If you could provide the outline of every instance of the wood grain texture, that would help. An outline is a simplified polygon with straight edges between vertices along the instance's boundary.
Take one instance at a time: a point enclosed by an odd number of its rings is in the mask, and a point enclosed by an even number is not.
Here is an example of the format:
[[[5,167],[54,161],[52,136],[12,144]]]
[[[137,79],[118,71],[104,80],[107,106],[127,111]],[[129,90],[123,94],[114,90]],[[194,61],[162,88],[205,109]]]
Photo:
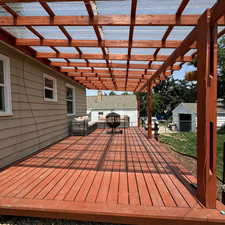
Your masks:
[[[85,137],[69,137],[30,157],[0,172],[0,209],[2,214],[38,216],[42,217],[61,218],[113,222],[122,221],[126,224],[147,224],[147,221],[162,224],[174,223],[179,224],[192,224],[197,221],[206,224],[207,218],[212,216],[212,224],[220,220],[220,216],[216,217],[218,210],[207,211],[197,199],[195,190],[191,188],[190,183],[197,181],[187,170],[183,169],[164,147],[153,139],[147,139],[147,133],[141,128],[125,128],[122,133],[112,136],[106,133],[104,129],[99,129]]]
[[[198,196],[199,200],[208,208],[216,208],[216,170],[217,132],[216,111],[217,103],[216,105],[217,97],[217,66],[218,68],[217,59],[217,26],[211,26],[212,14],[208,9],[199,20],[197,46],[199,54],[198,55],[198,74],[197,79],[198,83],[197,90],[197,98],[198,102],[197,107],[197,118],[198,122],[197,137],[197,152],[198,160],[197,159]],[[201,38],[199,37],[199,33],[204,36]]]

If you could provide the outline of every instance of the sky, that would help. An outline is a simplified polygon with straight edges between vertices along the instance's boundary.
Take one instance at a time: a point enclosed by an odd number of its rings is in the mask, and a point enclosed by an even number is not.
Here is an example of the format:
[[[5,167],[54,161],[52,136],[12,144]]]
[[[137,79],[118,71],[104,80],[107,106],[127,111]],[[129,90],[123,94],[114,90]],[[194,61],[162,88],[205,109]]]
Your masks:
[[[176,71],[171,75],[176,79],[180,79],[180,80],[184,79],[185,73],[191,71],[195,70],[195,67],[185,64],[184,64],[181,69],[182,70]],[[86,92],[87,96],[96,96],[97,94],[97,90],[92,90],[86,89]],[[103,92],[108,94],[111,91],[103,91]],[[124,92],[122,92],[114,92],[119,95],[120,94]]]

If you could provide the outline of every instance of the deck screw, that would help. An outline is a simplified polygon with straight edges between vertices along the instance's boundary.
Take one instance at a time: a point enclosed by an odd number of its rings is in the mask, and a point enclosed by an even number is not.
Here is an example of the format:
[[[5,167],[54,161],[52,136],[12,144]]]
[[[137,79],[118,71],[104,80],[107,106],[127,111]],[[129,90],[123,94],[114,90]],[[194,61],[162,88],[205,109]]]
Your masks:
[[[222,210],[220,211],[221,215],[225,215],[225,211]]]

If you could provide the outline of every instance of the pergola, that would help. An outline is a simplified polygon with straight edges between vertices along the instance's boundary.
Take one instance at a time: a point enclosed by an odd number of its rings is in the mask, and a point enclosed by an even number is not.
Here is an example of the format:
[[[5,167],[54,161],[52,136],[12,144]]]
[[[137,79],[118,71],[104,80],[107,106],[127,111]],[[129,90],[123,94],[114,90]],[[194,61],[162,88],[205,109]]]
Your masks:
[[[198,62],[198,122],[197,139],[198,169],[197,173],[198,183],[198,198],[207,208],[216,208],[216,104],[217,70],[217,38],[224,34],[223,26],[225,26],[225,0],[151,0],[97,0],[93,1],[83,0],[1,0],[0,5],[0,40],[35,58],[41,62],[48,65],[53,69],[62,73],[89,89],[143,92],[148,92],[148,109],[149,125],[151,124],[151,89],[172,74],[174,70],[179,70],[184,63],[192,61],[195,56]],[[148,136],[152,136],[151,126],[149,126]]]

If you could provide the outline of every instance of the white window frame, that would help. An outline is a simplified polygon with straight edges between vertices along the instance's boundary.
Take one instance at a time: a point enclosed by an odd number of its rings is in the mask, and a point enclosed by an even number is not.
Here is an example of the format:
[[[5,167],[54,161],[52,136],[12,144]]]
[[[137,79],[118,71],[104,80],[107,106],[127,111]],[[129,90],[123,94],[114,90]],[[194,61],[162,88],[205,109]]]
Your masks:
[[[4,55],[0,54],[0,60],[3,61],[3,74],[4,83],[2,84],[0,84],[1,87],[4,87],[4,99],[5,109],[4,111],[0,111],[0,116],[9,116],[13,115],[12,110],[12,103],[11,88],[10,65],[10,61],[9,57],[8,57]]]
[[[43,87],[44,92],[43,90],[44,94],[44,101],[57,102],[57,79],[47,74],[43,74],[43,83],[44,89]],[[50,90],[54,91],[53,92],[53,99],[51,98],[46,98],[45,95],[45,89]],[[53,81],[53,88],[46,87],[45,84],[45,78]]]
[[[67,99],[68,98],[65,98],[66,104],[68,101],[73,102],[73,113],[68,113],[67,111],[67,116],[71,116],[75,115],[76,111],[75,100],[75,87],[70,84],[67,83],[66,85],[66,89],[67,87],[72,89],[73,93],[73,100],[72,101]],[[66,112],[67,110],[67,104],[66,106]]]

